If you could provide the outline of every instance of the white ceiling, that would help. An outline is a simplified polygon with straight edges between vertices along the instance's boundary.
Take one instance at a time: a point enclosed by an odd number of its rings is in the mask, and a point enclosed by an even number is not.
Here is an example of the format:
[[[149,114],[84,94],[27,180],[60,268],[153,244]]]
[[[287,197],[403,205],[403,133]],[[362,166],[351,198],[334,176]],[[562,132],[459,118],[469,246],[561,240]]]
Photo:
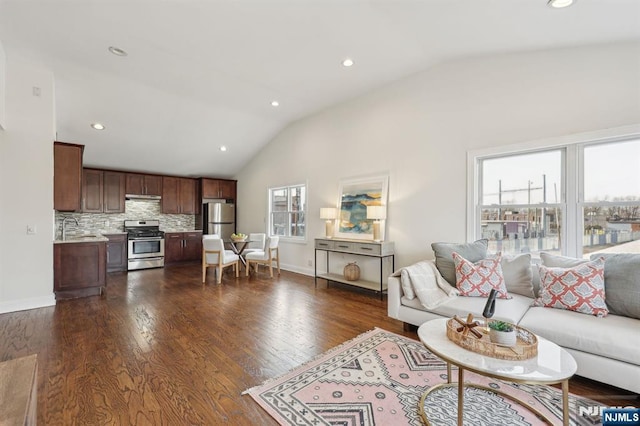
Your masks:
[[[547,7],[544,0],[143,0],[0,0],[0,38],[10,64],[13,57],[21,57],[51,69],[55,77],[57,140],[85,144],[85,165],[190,176],[231,177],[279,132],[293,121],[444,61],[493,53],[526,51],[640,39],[640,0],[578,0],[569,8],[555,10]],[[129,52],[127,57],[117,57],[108,52],[108,46],[116,46]],[[95,131],[88,126],[93,122],[105,123],[106,131]],[[356,65],[347,69],[340,64],[345,57],[353,58]],[[269,104],[276,98],[281,104],[276,109]],[[227,153],[219,150],[221,144],[228,147]]]

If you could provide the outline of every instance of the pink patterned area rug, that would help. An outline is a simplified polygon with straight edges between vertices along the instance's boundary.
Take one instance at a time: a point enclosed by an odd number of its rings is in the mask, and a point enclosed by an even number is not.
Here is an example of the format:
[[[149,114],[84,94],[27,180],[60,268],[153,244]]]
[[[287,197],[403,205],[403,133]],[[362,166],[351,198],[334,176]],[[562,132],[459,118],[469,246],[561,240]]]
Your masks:
[[[418,341],[376,328],[322,354],[313,360],[279,377],[245,391],[281,425],[382,425],[423,425],[418,407],[422,394],[432,386],[446,382],[446,364],[430,352]],[[470,388],[465,390],[464,423],[477,426],[516,425],[533,425],[546,424],[531,412],[517,403],[492,392]],[[465,381],[493,388],[524,401],[542,413],[555,424],[561,424],[562,412],[561,391],[551,387],[507,383],[465,371]],[[431,393],[425,402],[425,413],[432,425],[455,425],[457,421],[457,387]],[[602,423],[599,415],[588,415],[602,404],[570,394],[571,425],[596,425]]]

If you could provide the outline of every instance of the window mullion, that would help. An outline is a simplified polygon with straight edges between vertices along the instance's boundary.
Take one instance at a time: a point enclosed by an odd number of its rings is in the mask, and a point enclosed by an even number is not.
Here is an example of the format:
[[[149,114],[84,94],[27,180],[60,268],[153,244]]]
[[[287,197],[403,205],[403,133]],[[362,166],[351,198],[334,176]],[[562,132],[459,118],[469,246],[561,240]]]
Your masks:
[[[563,187],[563,201],[565,205],[566,225],[563,234],[565,238],[565,249],[564,254],[573,257],[577,257],[582,251],[582,225],[580,221],[582,209],[583,190],[582,186],[583,182],[580,175],[582,169],[581,160],[581,149],[576,145],[570,145],[565,148],[565,169]]]

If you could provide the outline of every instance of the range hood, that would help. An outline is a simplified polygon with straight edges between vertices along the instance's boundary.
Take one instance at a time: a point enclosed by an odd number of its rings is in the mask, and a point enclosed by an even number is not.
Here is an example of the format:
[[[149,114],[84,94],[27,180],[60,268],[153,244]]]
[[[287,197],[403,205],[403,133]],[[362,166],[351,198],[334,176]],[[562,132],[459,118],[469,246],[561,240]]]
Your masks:
[[[128,200],[136,200],[155,201],[159,201],[161,200],[161,196],[157,195],[149,195],[129,194],[125,194],[125,199]]]

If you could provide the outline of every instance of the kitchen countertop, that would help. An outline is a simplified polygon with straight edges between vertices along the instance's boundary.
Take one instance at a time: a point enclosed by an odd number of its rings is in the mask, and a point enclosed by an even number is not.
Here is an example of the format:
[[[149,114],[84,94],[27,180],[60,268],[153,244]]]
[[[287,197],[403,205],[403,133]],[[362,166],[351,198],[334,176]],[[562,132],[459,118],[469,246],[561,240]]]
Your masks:
[[[70,236],[65,240],[59,239],[53,240],[54,244],[80,243],[95,242],[109,242],[108,238],[102,235],[80,235],[78,236]]]
[[[161,229],[163,232],[168,233],[174,233],[193,232],[198,232],[202,233],[203,231],[204,230],[185,229]]]

